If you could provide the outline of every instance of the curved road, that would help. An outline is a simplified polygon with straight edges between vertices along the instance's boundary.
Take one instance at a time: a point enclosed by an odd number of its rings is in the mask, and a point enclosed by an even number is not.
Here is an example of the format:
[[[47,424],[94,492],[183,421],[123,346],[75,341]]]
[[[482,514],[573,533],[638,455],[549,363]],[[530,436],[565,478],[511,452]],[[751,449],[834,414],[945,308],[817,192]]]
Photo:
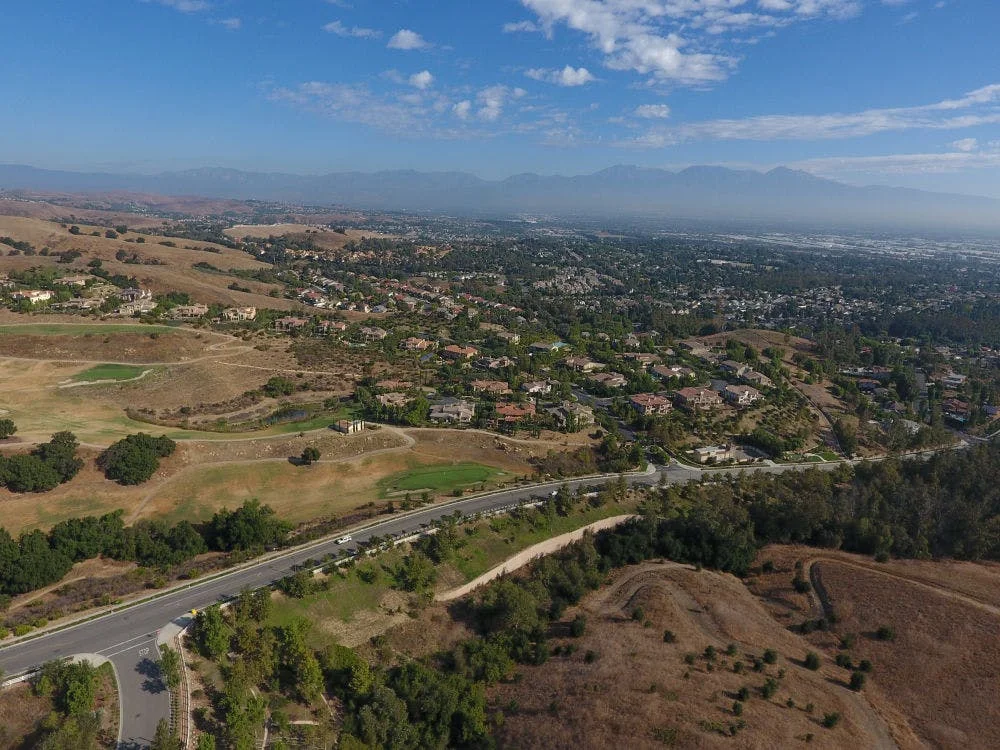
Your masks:
[[[157,634],[162,627],[190,612],[237,596],[241,591],[271,585],[307,561],[352,553],[373,537],[405,537],[422,531],[437,521],[457,511],[464,515],[500,510],[544,496],[564,484],[571,489],[593,489],[619,476],[607,476],[550,482],[477,496],[394,516],[353,533],[354,542],[341,546],[331,538],[288,550],[216,577],[52,633],[17,642],[0,649],[0,667],[9,676],[27,672],[51,660],[82,654],[97,654],[111,660],[117,670],[122,708],[120,748],[132,750],[149,746],[159,720],[170,716],[170,700],[155,667]],[[631,485],[655,485],[659,482],[682,483],[708,475],[759,471],[773,473],[810,468],[833,470],[839,463],[759,466],[704,471],[677,465],[650,468],[647,472],[625,475]]]

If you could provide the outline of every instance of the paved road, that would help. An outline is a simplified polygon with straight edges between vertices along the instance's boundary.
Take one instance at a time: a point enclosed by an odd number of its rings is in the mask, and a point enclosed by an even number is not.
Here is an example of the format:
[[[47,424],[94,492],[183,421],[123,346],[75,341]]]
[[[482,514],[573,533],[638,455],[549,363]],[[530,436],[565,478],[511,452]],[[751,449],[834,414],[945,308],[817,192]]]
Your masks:
[[[458,511],[466,515],[497,510],[549,494],[564,483],[572,490],[593,488],[606,483],[610,477],[603,477],[529,486],[456,501],[389,518],[353,534],[354,541],[344,546],[328,540],[284,553],[204,582],[70,628],[8,646],[0,650],[0,667],[9,675],[22,673],[51,660],[83,653],[96,653],[112,659],[118,673],[122,706],[122,749],[148,747],[158,721],[169,716],[169,698],[150,660],[157,658],[155,642],[159,628],[190,612],[233,597],[243,590],[268,585],[287,575],[308,560],[352,552],[374,536],[404,536],[419,532],[444,517]],[[627,475],[632,485],[656,485],[662,478],[669,483],[682,483],[704,476],[700,470],[675,465],[651,469],[647,473]],[[775,466],[733,468],[712,473],[739,473],[750,471],[777,473],[807,467],[780,465]],[[833,469],[837,464],[810,464],[814,468]]]

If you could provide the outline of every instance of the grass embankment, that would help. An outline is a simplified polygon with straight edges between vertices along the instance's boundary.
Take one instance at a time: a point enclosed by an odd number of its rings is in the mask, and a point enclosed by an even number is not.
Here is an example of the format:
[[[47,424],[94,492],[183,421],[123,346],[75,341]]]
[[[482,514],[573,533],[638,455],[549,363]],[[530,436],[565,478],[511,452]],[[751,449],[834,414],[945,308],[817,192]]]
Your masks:
[[[320,648],[349,634],[348,640],[361,641],[390,627],[403,609],[419,607],[421,598],[396,590],[393,573],[401,563],[405,554],[404,549],[396,548],[352,566],[336,570],[323,580],[317,592],[301,599],[282,597],[271,618],[273,624],[286,624],[296,617],[304,617],[316,625],[310,636],[314,648]],[[636,511],[636,503],[631,499],[624,502],[607,502],[596,507],[582,502],[564,516],[547,514],[537,509],[527,509],[517,514],[476,521],[460,528],[458,546],[448,559],[437,568],[437,589],[446,590],[470,581],[525,549],[544,540],[579,529],[595,521]]]
[[[487,481],[492,478],[502,476],[505,472],[486,465],[470,462],[447,465],[424,466],[397,473],[380,480],[378,484],[382,497],[388,497],[408,492],[428,491],[442,493],[462,489]]]

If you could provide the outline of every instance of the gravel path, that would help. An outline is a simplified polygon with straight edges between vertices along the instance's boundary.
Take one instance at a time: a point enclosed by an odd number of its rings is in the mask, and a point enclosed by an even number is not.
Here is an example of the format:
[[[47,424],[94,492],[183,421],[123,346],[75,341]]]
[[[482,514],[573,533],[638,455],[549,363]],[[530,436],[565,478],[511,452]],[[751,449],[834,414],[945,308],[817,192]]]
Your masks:
[[[435,601],[449,601],[462,597],[477,588],[503,575],[523,567],[537,558],[557,551],[582,538],[586,532],[594,532],[615,527],[635,517],[634,515],[621,515],[598,521],[576,530],[541,542],[526,549],[466,584],[435,596]]]

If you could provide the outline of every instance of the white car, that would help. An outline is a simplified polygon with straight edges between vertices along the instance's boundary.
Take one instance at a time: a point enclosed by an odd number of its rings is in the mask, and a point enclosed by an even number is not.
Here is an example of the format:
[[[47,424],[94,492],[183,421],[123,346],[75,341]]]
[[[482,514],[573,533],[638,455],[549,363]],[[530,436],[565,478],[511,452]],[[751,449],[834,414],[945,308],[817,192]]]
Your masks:
[[[345,535],[335,540],[336,544],[343,545],[348,543],[352,541],[352,535]]]

